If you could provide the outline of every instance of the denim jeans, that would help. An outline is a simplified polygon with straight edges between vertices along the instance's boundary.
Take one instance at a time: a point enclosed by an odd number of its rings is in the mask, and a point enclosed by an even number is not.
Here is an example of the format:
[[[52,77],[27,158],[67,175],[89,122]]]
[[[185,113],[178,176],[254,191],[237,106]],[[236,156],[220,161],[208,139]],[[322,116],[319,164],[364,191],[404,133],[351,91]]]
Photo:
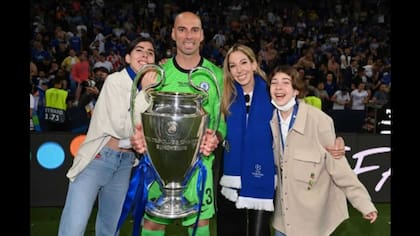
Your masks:
[[[132,152],[122,152],[116,151],[105,146],[97,157],[78,175],[74,181],[69,183],[66,201],[62,214],[60,222],[58,236],[83,236],[93,207],[98,196],[98,209],[95,226],[96,236],[114,236],[122,209],[129,183],[131,172],[136,155]]]
[[[279,231],[275,230],[275,232],[274,236],[285,236],[287,235]]]

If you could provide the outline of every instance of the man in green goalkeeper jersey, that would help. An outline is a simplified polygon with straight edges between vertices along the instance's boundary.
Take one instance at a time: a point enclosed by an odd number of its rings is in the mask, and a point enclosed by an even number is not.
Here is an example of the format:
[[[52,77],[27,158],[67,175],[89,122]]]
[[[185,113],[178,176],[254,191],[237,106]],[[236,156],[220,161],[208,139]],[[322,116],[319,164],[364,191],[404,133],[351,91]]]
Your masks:
[[[191,87],[188,81],[188,74],[190,70],[198,66],[202,66],[207,68],[215,74],[221,93],[223,84],[223,71],[211,62],[200,55],[200,44],[204,39],[204,35],[200,17],[191,12],[182,12],[176,16],[171,35],[172,39],[176,42],[177,51],[175,56],[167,60],[162,66],[165,71],[165,79],[164,84],[156,88],[160,91],[185,92],[197,93],[197,90]],[[214,157],[213,151],[226,135],[226,124],[223,119],[220,119],[219,127],[216,132],[217,136],[209,135],[209,130],[203,137],[203,141],[199,151],[204,154],[203,163],[207,171],[207,175],[204,192],[203,203],[195,236],[210,236],[209,222],[215,213],[213,183],[213,173],[212,169],[213,165]],[[192,74],[192,82],[208,92],[208,98],[203,105],[204,110],[209,114],[209,128],[214,129],[215,121],[220,111],[219,104],[219,96],[211,75],[207,73],[199,71]],[[144,217],[144,221],[141,236],[164,236],[166,225],[172,222],[172,220],[152,216],[146,213]],[[198,198],[196,189],[197,179],[197,171],[193,175],[186,188],[184,195],[188,200],[194,203],[198,203]],[[145,152],[145,144],[141,126],[137,126],[135,134],[131,139],[132,146],[137,152],[141,153]],[[189,226],[188,231],[189,235],[192,235],[193,229],[197,214],[193,214],[182,219],[183,226]],[[149,199],[155,198],[159,197],[161,193],[158,185],[155,181],[149,190]],[[142,81],[143,87],[148,81]]]

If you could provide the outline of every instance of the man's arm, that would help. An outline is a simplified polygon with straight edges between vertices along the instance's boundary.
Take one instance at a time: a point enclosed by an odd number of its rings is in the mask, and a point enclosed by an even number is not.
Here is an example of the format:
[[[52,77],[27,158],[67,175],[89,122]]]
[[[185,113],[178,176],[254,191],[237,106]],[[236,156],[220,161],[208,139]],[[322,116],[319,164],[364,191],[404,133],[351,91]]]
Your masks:
[[[340,136],[335,139],[335,141],[334,146],[329,146],[325,147],[328,152],[330,153],[333,158],[338,159],[344,156],[345,154],[345,146],[344,139]]]

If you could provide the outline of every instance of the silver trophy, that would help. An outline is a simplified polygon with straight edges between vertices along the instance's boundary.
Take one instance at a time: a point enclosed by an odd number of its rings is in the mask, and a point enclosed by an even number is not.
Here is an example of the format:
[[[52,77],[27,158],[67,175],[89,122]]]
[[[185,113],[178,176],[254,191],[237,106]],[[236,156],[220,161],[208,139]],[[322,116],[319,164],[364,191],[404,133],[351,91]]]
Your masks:
[[[144,73],[153,70],[159,72],[158,81],[144,89],[151,104],[145,112],[141,113],[141,121],[143,128],[147,146],[147,154],[150,158],[153,167],[157,174],[157,180],[161,188],[162,196],[154,201],[147,202],[145,209],[149,214],[160,217],[172,219],[181,218],[196,213],[198,209],[197,204],[193,204],[183,197],[183,192],[190,172],[201,155],[198,155],[201,139],[207,126],[208,120],[208,116],[202,108],[202,104],[208,96],[208,93],[203,89],[193,84],[191,77],[193,73],[199,70],[205,70],[210,74],[216,87],[219,100],[219,109],[221,100],[219,87],[214,73],[206,67],[197,67],[191,70],[188,76],[189,84],[199,92],[197,93],[163,92],[152,90],[165,82],[165,76],[163,68],[157,65],[149,64],[142,67],[133,82],[130,107],[132,123],[134,128],[135,101],[137,93],[137,83]],[[214,130],[217,130],[220,119],[220,111],[215,121]]]

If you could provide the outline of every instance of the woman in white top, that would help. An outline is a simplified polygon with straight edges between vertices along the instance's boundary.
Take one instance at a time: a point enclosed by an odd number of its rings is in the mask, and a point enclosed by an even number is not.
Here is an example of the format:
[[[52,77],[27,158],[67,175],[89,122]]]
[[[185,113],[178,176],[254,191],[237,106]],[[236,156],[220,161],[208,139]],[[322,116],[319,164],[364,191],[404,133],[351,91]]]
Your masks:
[[[335,92],[333,96],[331,97],[331,101],[333,101],[333,105],[332,109],[335,110],[344,110],[346,106],[350,103],[350,95],[348,91],[348,88],[344,87]]]
[[[365,105],[368,101],[370,96],[368,92],[365,88],[365,84],[364,82],[360,82],[357,87],[357,89],[353,90],[351,93],[351,98],[352,110],[365,110]]]
[[[136,158],[130,144],[129,139],[133,132],[130,115],[130,99],[132,83],[137,73],[143,65],[155,62],[155,49],[151,39],[139,38],[132,41],[129,45],[125,59],[128,66],[122,70],[109,75],[105,81],[98,98],[85,141],[81,145],[74,159],[73,164],[67,174],[70,181],[66,201],[62,214],[58,234],[59,236],[74,235],[83,236],[95,201],[98,196],[98,209],[96,219],[96,235],[115,235],[123,204],[129,184],[130,174]],[[147,72],[141,80],[148,80],[151,75],[154,79],[155,74]]]

